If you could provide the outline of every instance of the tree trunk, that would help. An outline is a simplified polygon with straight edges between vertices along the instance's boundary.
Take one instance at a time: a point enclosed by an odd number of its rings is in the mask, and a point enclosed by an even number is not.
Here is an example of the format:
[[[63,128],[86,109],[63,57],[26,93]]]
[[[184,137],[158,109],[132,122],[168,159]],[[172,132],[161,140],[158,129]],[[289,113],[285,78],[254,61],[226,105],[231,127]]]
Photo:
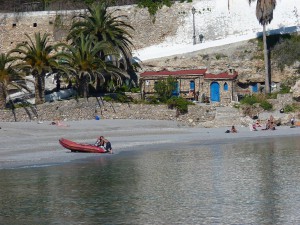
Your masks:
[[[88,98],[89,92],[87,78],[85,74],[82,74],[81,79],[80,77],[80,82],[79,86],[80,85],[79,89],[80,91],[80,96],[81,94],[84,98]]]
[[[5,88],[3,84],[1,82],[0,84],[0,109],[5,109],[6,107],[6,96],[4,92],[4,88]]]
[[[268,94],[270,93],[270,74],[268,54],[267,38],[266,35],[266,25],[263,25],[263,37],[264,53],[265,70],[265,93]]]
[[[44,78],[43,74],[37,74],[35,77],[35,104],[43,104],[45,101],[45,76]]]

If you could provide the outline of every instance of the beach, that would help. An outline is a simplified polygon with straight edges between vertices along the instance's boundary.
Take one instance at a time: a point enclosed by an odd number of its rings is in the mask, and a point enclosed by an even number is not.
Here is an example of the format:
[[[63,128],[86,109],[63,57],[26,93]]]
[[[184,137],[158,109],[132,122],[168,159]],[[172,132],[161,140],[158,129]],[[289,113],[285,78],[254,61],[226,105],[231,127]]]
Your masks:
[[[158,120],[116,120],[105,119],[101,120],[63,121],[64,126],[50,125],[51,121],[44,121],[40,123],[34,122],[1,122],[0,125],[0,169],[7,168],[15,168],[33,166],[39,166],[64,163],[84,159],[91,157],[113,157],[117,154],[142,150],[153,150],[161,148],[174,148],[186,150],[186,144],[191,143],[197,145],[202,145],[243,141],[262,141],[266,138],[271,138],[293,136],[300,136],[300,127],[292,128],[285,126],[278,126],[275,131],[266,130],[250,131],[248,127],[241,127],[237,126],[238,133],[225,133],[225,131],[231,127],[209,128],[190,127],[179,125],[176,121]],[[72,153],[68,150],[63,148],[58,141],[62,137],[72,140],[76,142],[93,144],[100,135],[105,136],[112,144],[114,154],[76,153]]]

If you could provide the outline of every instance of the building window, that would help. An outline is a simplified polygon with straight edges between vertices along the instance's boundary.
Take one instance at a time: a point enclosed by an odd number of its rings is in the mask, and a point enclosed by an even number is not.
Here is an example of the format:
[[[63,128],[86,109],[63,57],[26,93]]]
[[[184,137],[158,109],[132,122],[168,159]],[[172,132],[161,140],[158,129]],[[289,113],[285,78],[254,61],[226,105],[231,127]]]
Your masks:
[[[225,81],[224,86],[224,91],[228,91],[228,85]]]

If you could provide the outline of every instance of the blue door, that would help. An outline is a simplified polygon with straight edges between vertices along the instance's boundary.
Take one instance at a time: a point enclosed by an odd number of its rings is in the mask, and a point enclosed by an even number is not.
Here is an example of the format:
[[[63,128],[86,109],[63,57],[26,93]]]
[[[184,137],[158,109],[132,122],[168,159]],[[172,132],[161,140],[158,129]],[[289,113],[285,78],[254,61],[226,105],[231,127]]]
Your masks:
[[[179,86],[177,81],[175,84],[175,87],[173,91],[172,92],[172,96],[178,96],[179,94]]]
[[[195,89],[195,82],[194,81],[190,81],[190,90],[194,91]]]
[[[252,92],[257,93],[258,91],[258,84],[256,83],[257,84],[253,84],[252,87]]]
[[[220,102],[220,90],[219,83],[215,82],[212,82],[210,86],[210,93],[211,101],[214,102]]]

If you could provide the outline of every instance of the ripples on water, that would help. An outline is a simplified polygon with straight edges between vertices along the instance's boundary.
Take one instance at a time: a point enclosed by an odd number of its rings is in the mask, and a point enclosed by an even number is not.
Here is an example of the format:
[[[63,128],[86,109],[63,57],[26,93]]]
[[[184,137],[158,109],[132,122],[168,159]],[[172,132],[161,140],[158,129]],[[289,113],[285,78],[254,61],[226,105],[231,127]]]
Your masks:
[[[300,163],[299,138],[268,139],[264,141],[209,145],[204,146],[192,144],[183,146],[176,150],[170,150],[164,149],[152,151],[144,151],[123,153],[112,157],[99,156],[94,159],[81,162],[48,167],[15,169],[11,170],[0,170],[1,197],[0,214],[0,224],[150,224],[279,224],[300,224],[299,208],[300,204]]]

